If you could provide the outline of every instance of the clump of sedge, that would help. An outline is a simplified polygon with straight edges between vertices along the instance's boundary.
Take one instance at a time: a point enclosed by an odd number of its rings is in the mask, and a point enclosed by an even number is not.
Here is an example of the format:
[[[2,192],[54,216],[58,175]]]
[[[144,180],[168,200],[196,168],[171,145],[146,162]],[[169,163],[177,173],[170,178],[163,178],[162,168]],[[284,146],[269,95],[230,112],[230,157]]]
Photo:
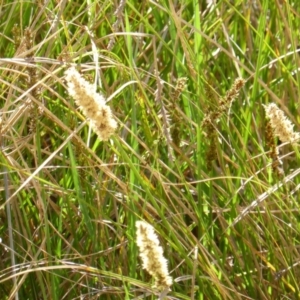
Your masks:
[[[217,145],[218,137],[217,128],[217,124],[219,120],[227,111],[231,106],[233,102],[238,96],[240,91],[245,84],[245,80],[241,78],[237,78],[234,82],[232,86],[227,92],[225,96],[220,99],[217,107],[207,112],[202,122],[201,127],[209,145],[208,150],[206,153],[207,165],[208,170],[212,170],[212,163],[217,157]]]
[[[265,130],[265,134],[266,146],[268,147],[269,151],[267,152],[267,156],[271,159],[272,163],[271,165],[273,173],[279,176],[283,176],[283,171],[281,167],[282,163],[282,162],[279,157],[279,152],[275,142],[275,137],[274,132],[269,119],[267,119],[266,127]]]

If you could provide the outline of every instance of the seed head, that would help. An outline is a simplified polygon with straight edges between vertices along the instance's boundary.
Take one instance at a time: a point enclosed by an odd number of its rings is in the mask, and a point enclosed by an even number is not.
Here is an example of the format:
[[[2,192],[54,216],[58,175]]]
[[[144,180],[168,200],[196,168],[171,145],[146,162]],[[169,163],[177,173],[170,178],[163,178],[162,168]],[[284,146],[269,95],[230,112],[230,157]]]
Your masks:
[[[143,268],[147,270],[149,274],[153,276],[155,280],[155,287],[161,290],[168,289],[172,284],[172,279],[169,275],[168,269],[167,262],[163,255],[163,248],[159,245],[159,241],[153,227],[147,223],[143,221],[136,221],[137,235],[137,244],[139,248],[140,252],[140,256],[142,260],[143,264]]]
[[[294,143],[300,138],[300,134],[298,132],[294,132],[293,128],[294,126],[291,122],[285,115],[283,111],[278,108],[276,104],[272,103],[271,103],[267,105],[263,105],[266,113],[267,118],[271,121],[270,122],[271,126],[274,131],[275,136],[279,138],[281,142],[290,142]]]
[[[95,91],[93,85],[86,81],[79,73],[76,69],[72,67],[65,72],[67,84],[68,93],[74,98],[76,103],[80,108],[85,116],[90,119],[90,123],[92,127],[98,135],[102,140],[107,140],[114,132],[117,127],[117,124],[113,117],[110,107],[105,104],[105,100],[103,96]]]

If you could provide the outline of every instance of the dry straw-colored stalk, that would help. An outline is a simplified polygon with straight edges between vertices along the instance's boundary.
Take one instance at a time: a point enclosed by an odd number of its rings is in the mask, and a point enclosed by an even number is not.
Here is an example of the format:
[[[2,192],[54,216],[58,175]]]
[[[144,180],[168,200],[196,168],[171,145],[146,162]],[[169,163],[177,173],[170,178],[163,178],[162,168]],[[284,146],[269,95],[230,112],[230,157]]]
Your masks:
[[[163,255],[163,250],[159,243],[159,241],[153,227],[147,223],[143,221],[136,221],[137,235],[137,244],[139,248],[141,260],[142,260],[143,266],[155,280],[155,288],[160,290],[164,290],[169,289],[172,284],[172,279],[169,275],[167,261]]]
[[[126,0],[121,0],[114,14],[117,18],[117,19],[113,25],[112,26],[112,32],[114,33],[118,31],[118,27],[119,27],[122,20],[122,16],[124,9],[126,5]],[[115,43],[115,36],[113,35],[111,35],[109,43],[106,50],[111,51]]]
[[[117,127],[117,123],[113,117],[110,107],[106,105],[104,97],[100,94],[95,91],[94,86],[85,80],[79,73],[76,69],[72,67],[65,72],[66,77],[65,78],[67,82],[68,93],[74,98],[76,103],[80,108],[85,116],[90,120],[91,125],[94,130],[102,140],[108,140],[111,135],[113,134]]]
[[[276,104],[272,103],[271,103],[267,105],[263,105],[266,113],[266,115],[270,122],[270,124],[273,130],[275,135],[279,138],[281,142],[290,142],[295,144],[299,139],[300,138],[300,134],[298,132],[294,132],[293,128],[294,126],[291,122],[285,115],[283,111],[278,108]]]

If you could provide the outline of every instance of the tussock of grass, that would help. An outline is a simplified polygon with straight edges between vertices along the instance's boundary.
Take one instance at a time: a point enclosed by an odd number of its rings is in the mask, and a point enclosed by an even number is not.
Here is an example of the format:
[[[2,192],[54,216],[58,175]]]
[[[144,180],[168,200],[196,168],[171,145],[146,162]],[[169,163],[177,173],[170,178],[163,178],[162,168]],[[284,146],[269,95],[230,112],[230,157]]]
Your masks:
[[[0,69],[1,99],[1,148],[2,200],[0,204],[0,299],[210,299],[300,299],[299,208],[298,193],[300,166],[297,140],[288,138],[281,140],[264,108],[276,104],[297,138],[299,133],[298,104],[300,89],[298,35],[300,24],[296,5],[263,0],[254,3],[245,1],[178,1],[95,1],[5,1],[1,3]],[[157,280],[144,270],[137,243],[136,224],[151,224],[159,238],[160,252],[168,262],[168,275],[174,280],[169,290],[159,293],[154,286]],[[64,72],[74,67],[93,98],[113,118],[108,134],[104,134],[103,112],[90,111],[90,104],[72,94]]]

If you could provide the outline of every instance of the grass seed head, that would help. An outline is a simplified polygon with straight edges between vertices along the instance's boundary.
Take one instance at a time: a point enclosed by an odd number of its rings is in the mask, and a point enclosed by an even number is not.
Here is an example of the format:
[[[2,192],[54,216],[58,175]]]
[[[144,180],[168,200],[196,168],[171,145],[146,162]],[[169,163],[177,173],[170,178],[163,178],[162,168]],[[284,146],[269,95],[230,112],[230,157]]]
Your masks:
[[[272,103],[271,103],[267,105],[263,105],[266,113],[267,118],[271,121],[270,122],[271,126],[274,131],[275,136],[279,138],[281,142],[290,142],[295,143],[300,137],[299,133],[298,132],[294,132],[293,128],[294,126],[291,122],[285,115],[283,111],[278,108],[276,104]]]
[[[100,94],[94,91],[94,86],[85,80],[79,73],[75,68],[71,68],[66,71],[66,78],[68,90],[68,93],[74,98],[76,103],[80,108],[85,116],[90,119],[90,123],[92,127],[98,135],[102,140],[107,140],[114,132],[117,127],[117,124],[113,117],[110,107],[106,105],[104,97]]]
[[[141,259],[143,263],[143,268],[147,270],[149,274],[153,276],[155,280],[155,287],[160,290],[164,290],[169,288],[172,284],[172,279],[169,275],[168,269],[167,262],[163,255],[163,248],[159,245],[159,241],[153,227],[147,223],[143,221],[136,221],[137,235],[137,244],[139,248],[140,254]]]

